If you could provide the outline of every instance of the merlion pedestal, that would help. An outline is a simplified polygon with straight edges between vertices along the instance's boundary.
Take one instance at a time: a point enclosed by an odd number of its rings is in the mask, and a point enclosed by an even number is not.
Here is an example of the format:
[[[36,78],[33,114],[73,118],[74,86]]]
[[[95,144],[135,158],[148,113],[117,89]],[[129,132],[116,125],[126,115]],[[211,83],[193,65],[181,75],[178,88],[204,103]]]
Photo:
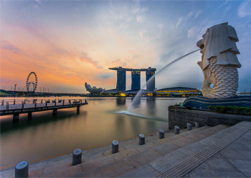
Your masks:
[[[206,33],[202,37],[202,39],[197,42],[197,46],[201,49],[200,51],[202,54],[201,61],[197,62],[201,69],[204,75],[204,79],[202,87],[202,93],[203,97],[190,97],[184,101],[183,106],[187,106],[206,109],[210,104],[211,106],[218,105],[231,106],[235,105],[241,107],[251,106],[251,97],[237,97],[236,94],[238,87],[238,70],[241,66],[236,55],[240,53],[235,43],[239,41],[235,29],[227,23],[223,23],[211,27],[207,29]]]

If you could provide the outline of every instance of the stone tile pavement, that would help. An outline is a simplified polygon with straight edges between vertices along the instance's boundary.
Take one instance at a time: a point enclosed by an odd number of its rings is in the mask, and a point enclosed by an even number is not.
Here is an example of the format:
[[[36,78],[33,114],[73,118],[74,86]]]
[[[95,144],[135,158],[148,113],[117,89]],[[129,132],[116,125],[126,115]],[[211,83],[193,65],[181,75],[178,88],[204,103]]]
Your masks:
[[[72,156],[71,154],[30,164],[29,169],[29,177],[153,177],[162,173],[168,169],[174,168],[186,159],[191,157],[206,147],[216,143],[224,137],[230,136],[233,132],[244,129],[249,129],[250,130],[216,154],[215,153],[208,159],[192,170],[187,171],[187,174],[183,177],[251,177],[251,122],[244,122],[228,128],[222,124],[215,127],[202,127],[188,131],[182,130],[181,134],[175,135],[172,133],[167,133],[165,139],[158,139],[158,134],[146,137],[146,144],[142,146],[138,145],[138,138],[120,142],[120,152],[115,154],[111,154],[111,145],[108,145],[101,147],[83,151],[82,155],[83,161],[81,165],[71,166]],[[0,171],[0,177],[14,177],[14,168],[2,171]],[[198,161],[198,158],[193,158],[187,164],[193,164],[193,161]]]
[[[215,155],[193,170],[183,177],[191,178],[202,177],[237,177],[235,178],[244,177],[251,177],[251,130],[248,131],[248,132],[232,143],[219,152]]]

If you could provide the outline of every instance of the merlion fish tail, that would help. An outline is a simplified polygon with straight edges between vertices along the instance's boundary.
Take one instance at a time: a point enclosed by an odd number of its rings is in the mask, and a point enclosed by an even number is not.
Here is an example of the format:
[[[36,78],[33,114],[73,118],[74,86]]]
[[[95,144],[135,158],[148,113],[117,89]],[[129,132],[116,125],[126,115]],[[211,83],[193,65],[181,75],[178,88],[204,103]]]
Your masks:
[[[238,88],[238,71],[236,67],[232,66],[217,65],[217,58],[214,58],[210,60],[209,68],[203,71],[204,77],[204,79],[202,89],[202,93],[204,97],[211,98],[226,98],[230,97],[235,96],[236,93]],[[211,89],[210,85],[213,84],[212,88]],[[201,63],[198,63],[199,66],[201,66]]]

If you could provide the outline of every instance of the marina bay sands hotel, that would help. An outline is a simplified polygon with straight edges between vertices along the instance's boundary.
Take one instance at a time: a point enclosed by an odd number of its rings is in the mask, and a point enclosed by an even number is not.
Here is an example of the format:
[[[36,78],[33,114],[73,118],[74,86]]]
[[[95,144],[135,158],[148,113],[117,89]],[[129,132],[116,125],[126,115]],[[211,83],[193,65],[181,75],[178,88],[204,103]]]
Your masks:
[[[136,69],[128,68],[116,67],[114,68],[108,68],[111,70],[116,70],[117,72],[117,79],[116,90],[119,91],[125,91],[126,89],[126,71],[131,71],[131,76],[132,74],[131,80],[132,78],[131,90],[139,90],[140,88],[140,79],[141,79],[140,75],[141,71],[145,71],[146,73],[146,82],[155,74],[156,68],[151,68],[151,67],[143,69]],[[147,91],[154,91],[155,89],[155,77],[153,77],[147,84]]]

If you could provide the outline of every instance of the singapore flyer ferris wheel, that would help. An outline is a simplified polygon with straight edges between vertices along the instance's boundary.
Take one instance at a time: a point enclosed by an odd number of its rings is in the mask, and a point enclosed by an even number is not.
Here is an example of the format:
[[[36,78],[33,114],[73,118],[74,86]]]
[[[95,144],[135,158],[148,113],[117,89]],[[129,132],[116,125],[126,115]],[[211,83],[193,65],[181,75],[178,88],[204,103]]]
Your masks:
[[[27,78],[26,83],[26,88],[28,92],[32,91],[30,92],[35,92],[37,88],[37,76],[35,72],[30,72]],[[29,86],[32,85],[32,87]],[[33,77],[33,81],[32,79]]]

